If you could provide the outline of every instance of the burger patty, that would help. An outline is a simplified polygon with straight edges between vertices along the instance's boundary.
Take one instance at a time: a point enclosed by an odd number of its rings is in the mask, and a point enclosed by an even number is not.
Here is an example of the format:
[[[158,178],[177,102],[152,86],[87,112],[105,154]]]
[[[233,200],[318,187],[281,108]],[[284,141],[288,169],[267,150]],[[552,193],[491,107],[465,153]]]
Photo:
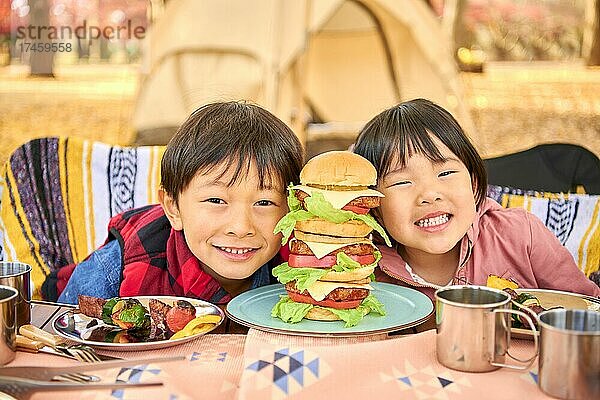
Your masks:
[[[326,255],[335,255],[338,253],[342,252],[348,255],[368,255],[373,253],[374,249],[372,245],[364,243],[358,243],[349,245],[343,247]],[[290,249],[291,253],[302,255],[315,255],[308,246],[307,244],[300,240],[296,239],[291,241],[290,245]]]
[[[359,197],[347,203],[347,205],[356,206],[366,208],[377,208],[380,204],[380,197],[372,196],[362,196],[364,197]],[[302,203],[302,207],[304,208],[304,199],[310,196],[309,194],[301,190],[295,190],[295,194],[298,200]]]
[[[361,300],[365,298],[369,295],[369,289],[349,288],[336,288],[326,296],[324,300],[343,301]],[[310,296],[309,292],[305,290],[301,292],[295,288],[295,281],[292,281],[285,284],[285,289],[290,292],[298,293]]]

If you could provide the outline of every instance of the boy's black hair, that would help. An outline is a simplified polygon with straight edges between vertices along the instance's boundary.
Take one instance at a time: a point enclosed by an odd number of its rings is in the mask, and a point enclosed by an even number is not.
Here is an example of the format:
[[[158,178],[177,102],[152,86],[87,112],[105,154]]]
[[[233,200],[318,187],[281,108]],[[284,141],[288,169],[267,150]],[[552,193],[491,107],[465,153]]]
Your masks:
[[[299,174],[303,164],[303,149],[297,137],[286,124],[268,111],[256,105],[245,102],[230,101],[208,104],[194,111],[182,125],[168,144],[161,162],[161,187],[176,201],[198,172],[216,168],[222,173],[217,179],[223,176],[230,168],[234,168],[234,174],[228,185],[236,183],[248,172],[253,162],[257,168],[261,190],[279,186],[284,190],[290,182],[299,182]]]
[[[392,163],[397,159],[401,166],[405,166],[408,159],[414,153],[422,154],[432,161],[442,161],[443,157],[429,135],[434,135],[458,157],[465,165],[469,172],[476,191],[475,196],[477,208],[485,201],[487,186],[487,173],[482,159],[458,123],[450,113],[440,106],[426,99],[416,99],[401,103],[382,112],[366,124],[359,134],[354,147],[354,152],[366,158],[376,167],[378,174],[378,179],[382,179],[393,167]]]

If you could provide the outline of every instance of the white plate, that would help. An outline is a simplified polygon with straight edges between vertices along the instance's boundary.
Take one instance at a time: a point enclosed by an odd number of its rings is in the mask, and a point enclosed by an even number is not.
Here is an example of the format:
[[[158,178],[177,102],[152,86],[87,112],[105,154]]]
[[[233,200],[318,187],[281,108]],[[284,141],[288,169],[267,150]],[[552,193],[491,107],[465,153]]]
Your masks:
[[[562,307],[566,309],[584,309],[600,311],[600,300],[589,296],[568,292],[554,290],[538,289],[528,289],[520,288],[514,290],[518,293],[529,293],[537,297],[540,302],[540,304],[544,309],[548,309],[556,307]],[[521,328],[511,328],[512,337],[522,339],[532,339],[532,330]]]
[[[189,298],[168,296],[138,296],[129,298],[138,299],[144,307],[148,308],[148,303],[150,299],[155,299],[171,306],[175,305],[177,300],[184,300],[190,302],[196,309],[196,317],[211,314],[220,316],[220,321],[211,330],[194,335],[174,340],[163,340],[133,343],[113,343],[82,339],[79,332],[91,321],[95,319],[84,315],[76,309],[67,311],[57,316],[52,323],[53,328],[57,334],[66,339],[79,343],[108,350],[127,351],[152,350],[165,348],[187,342],[197,338],[213,330],[224,321],[224,313],[219,307],[213,304],[202,300]]]

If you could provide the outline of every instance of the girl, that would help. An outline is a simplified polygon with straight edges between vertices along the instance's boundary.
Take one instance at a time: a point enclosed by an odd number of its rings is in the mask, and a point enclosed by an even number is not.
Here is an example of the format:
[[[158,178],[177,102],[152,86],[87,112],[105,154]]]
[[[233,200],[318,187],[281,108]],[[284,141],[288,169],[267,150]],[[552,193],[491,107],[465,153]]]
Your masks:
[[[487,176],[482,160],[456,120],[445,109],[425,99],[418,99],[402,103],[379,114],[368,123],[359,134],[354,150],[374,164],[378,172],[378,190],[385,195],[375,215],[393,240],[394,248],[383,248],[377,280],[415,287],[432,298],[436,288],[452,284],[485,285],[488,277],[493,275],[512,280],[523,288],[546,288],[600,296],[600,288],[586,277],[577,267],[571,255],[539,219],[522,209],[505,209],[486,196]]]

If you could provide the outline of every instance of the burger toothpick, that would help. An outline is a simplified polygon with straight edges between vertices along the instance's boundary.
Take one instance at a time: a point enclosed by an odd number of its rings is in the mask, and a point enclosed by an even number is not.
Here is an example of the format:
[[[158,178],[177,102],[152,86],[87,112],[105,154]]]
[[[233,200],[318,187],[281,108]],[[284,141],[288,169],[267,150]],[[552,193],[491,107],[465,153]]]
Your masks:
[[[275,233],[282,232],[284,245],[293,232],[294,237],[289,244],[291,253],[288,262],[273,268],[273,275],[284,285],[287,292],[273,308],[271,314],[289,323],[296,323],[304,318],[325,321],[343,320],[346,327],[357,325],[369,312],[385,316],[384,306],[369,291],[373,288],[369,284],[374,277],[373,272],[381,255],[370,239],[370,235],[373,230],[377,231],[389,246],[389,240],[383,228],[368,214],[369,210],[378,206],[383,195],[368,187],[376,185],[377,175],[375,168],[368,160],[356,154],[344,151],[333,151],[318,155],[307,162],[300,174],[301,185],[289,187],[288,205],[291,211],[280,220],[275,229]]]

